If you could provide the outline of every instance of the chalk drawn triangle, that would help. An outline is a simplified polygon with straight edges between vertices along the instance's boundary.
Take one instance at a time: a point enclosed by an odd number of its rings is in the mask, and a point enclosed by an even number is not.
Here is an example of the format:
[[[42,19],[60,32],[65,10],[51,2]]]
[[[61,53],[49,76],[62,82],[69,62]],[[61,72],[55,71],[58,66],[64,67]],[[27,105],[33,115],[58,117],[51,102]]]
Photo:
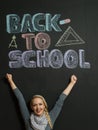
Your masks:
[[[84,44],[85,42],[73,29],[70,25],[63,34],[58,41],[55,46],[60,46],[73,45],[80,44]]]

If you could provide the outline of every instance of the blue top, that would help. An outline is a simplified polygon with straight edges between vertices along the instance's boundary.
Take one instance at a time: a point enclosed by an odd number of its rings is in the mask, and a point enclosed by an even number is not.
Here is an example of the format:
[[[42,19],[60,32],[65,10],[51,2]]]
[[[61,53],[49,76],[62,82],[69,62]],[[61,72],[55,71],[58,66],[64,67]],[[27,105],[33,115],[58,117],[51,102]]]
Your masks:
[[[13,90],[14,93],[18,101],[20,109],[20,111],[22,115],[25,125],[26,130],[33,130],[33,129],[30,124],[30,113],[27,106],[23,96],[19,89],[17,88]],[[62,108],[64,101],[67,96],[63,93],[59,96],[59,97],[55,104],[53,108],[49,113],[53,126],[54,124],[54,123],[58,116]],[[48,124],[45,130],[50,130],[50,128],[49,124]]]

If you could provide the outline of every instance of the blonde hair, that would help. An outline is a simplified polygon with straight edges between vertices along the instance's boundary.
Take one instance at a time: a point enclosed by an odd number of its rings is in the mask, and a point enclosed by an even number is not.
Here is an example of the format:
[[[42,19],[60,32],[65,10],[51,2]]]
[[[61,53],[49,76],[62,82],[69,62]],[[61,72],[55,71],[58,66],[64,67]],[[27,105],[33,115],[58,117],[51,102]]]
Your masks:
[[[51,122],[50,116],[48,110],[48,106],[46,101],[44,97],[40,95],[34,95],[30,102],[30,106],[32,106],[33,99],[35,98],[39,98],[43,101],[45,108],[45,112],[44,110],[45,114],[45,115],[48,121],[48,123],[51,129],[53,129],[52,120]]]

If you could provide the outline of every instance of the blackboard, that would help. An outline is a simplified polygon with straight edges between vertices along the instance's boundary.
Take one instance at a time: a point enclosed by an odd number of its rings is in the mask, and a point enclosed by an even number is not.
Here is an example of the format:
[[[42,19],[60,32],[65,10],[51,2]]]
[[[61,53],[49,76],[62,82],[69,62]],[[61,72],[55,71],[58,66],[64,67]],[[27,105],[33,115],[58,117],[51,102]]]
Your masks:
[[[97,103],[98,95],[98,83],[97,76],[98,70],[97,68],[98,64],[97,60],[98,52],[97,46],[98,40],[98,4],[97,0],[72,0],[48,1],[44,0],[36,1],[38,0],[28,1],[14,1],[6,2],[3,0],[0,6],[0,32],[1,36],[0,51],[0,99],[1,104],[0,107],[0,128],[4,130],[8,129],[13,130],[24,130],[24,125],[19,109],[16,99],[5,78],[6,73],[11,73],[16,84],[23,94],[29,108],[29,102],[34,94],[40,94],[45,97],[49,107],[50,111],[57,99],[60,94],[66,87],[69,81],[71,75],[74,74],[77,76],[78,80],[69,96],[67,98],[65,102],[62,110],[54,126],[54,130],[64,129],[71,130],[97,130],[98,116],[98,101]]]

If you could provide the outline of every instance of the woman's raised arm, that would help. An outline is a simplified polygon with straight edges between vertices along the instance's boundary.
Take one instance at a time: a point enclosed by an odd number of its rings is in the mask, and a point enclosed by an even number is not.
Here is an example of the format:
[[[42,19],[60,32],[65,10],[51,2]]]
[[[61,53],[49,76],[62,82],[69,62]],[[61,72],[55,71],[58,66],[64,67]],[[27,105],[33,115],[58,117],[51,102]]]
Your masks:
[[[17,88],[12,78],[12,74],[8,74],[7,72],[6,76],[6,80],[7,79],[12,89],[16,89]]]
[[[69,95],[72,89],[77,81],[77,77],[74,75],[72,75],[70,81],[68,85],[63,92],[65,95]]]

